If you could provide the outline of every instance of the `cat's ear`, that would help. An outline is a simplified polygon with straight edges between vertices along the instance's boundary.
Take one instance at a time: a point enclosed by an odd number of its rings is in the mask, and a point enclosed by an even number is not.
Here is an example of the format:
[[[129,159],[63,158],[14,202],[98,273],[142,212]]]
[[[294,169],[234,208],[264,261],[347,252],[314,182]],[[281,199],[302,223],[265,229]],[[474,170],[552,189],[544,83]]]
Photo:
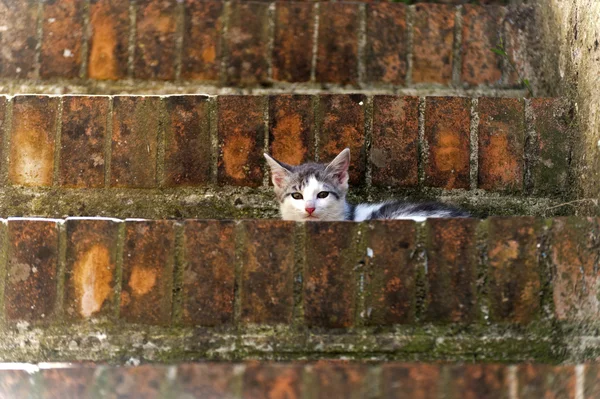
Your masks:
[[[291,173],[289,166],[282,163],[276,160],[264,152],[264,156],[268,163],[271,171],[271,178],[273,183],[275,187],[281,189],[285,184]]]
[[[341,186],[345,186],[347,189],[349,176],[348,171],[350,163],[350,149],[346,147],[341,153],[337,155],[335,159],[328,164],[326,168],[326,172],[337,180]]]

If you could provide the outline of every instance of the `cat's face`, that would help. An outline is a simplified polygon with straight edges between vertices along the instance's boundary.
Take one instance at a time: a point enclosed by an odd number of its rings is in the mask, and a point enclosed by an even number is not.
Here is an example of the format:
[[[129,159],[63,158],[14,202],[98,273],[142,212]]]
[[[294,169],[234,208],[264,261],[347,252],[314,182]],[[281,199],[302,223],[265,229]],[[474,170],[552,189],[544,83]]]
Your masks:
[[[281,215],[284,220],[305,221],[344,220],[345,199],[348,188],[348,169],[350,161],[350,154],[349,149],[345,149],[330,164],[321,164],[309,163],[296,166],[291,166],[280,162],[265,154],[267,160],[271,170],[271,177],[276,195],[279,202]]]

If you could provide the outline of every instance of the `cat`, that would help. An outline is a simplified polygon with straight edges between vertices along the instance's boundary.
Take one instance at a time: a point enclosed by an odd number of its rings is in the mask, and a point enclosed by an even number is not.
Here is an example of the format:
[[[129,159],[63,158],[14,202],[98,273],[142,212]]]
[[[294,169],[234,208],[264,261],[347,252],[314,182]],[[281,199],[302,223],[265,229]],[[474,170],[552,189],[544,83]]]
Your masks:
[[[428,218],[470,217],[469,213],[453,206],[434,202],[416,203],[396,201],[390,201],[372,204],[349,204],[346,200],[346,196],[349,186],[348,182],[349,178],[350,151],[347,147],[328,164],[307,163],[296,166],[292,166],[276,160],[267,154],[264,154],[271,171],[271,178],[279,205],[282,219],[296,221],[339,221],[343,220],[358,221],[377,219],[405,219],[421,222]]]

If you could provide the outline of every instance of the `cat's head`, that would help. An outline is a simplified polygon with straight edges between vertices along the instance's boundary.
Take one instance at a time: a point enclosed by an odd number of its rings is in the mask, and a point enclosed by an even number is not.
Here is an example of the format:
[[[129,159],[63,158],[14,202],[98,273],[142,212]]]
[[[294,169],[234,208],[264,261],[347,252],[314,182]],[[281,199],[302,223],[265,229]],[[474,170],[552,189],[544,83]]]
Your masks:
[[[350,151],[347,147],[335,159],[328,164],[306,163],[295,167],[278,161],[267,154],[264,155],[271,169],[271,179],[273,183],[276,196],[279,202],[281,215],[284,220],[304,221],[319,220],[343,220],[345,211],[345,199],[348,188],[348,169],[350,162]]]

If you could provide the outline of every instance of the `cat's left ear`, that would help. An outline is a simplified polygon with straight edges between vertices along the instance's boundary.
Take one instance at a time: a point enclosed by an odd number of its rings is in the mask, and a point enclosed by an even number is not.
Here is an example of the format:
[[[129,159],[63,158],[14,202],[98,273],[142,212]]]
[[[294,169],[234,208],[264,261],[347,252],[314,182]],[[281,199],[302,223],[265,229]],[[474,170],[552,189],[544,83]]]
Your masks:
[[[264,152],[264,156],[268,163],[271,171],[271,178],[273,183],[276,188],[281,189],[289,177],[291,171],[287,168],[285,164],[279,162]]]
[[[340,185],[346,188],[348,187],[348,182],[349,176],[348,171],[350,163],[350,149],[346,147],[341,153],[337,155],[335,159],[326,166],[326,172],[334,177],[338,181]]]

